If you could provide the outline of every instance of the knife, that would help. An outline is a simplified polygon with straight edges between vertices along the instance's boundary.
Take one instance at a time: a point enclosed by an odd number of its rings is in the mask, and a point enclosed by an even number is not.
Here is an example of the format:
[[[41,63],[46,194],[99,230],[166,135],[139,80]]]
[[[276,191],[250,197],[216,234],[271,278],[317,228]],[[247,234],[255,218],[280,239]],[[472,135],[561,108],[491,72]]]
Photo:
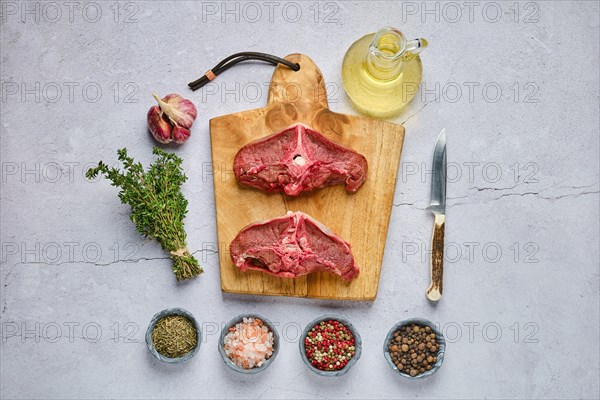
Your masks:
[[[446,136],[444,128],[439,135],[434,151],[433,160],[433,168],[430,205],[426,209],[434,214],[434,225],[432,239],[430,266],[431,282],[429,287],[426,292],[427,298],[431,301],[437,302],[441,298],[443,289],[443,269],[444,247],[445,218],[446,198],[446,175],[447,170],[446,155]]]

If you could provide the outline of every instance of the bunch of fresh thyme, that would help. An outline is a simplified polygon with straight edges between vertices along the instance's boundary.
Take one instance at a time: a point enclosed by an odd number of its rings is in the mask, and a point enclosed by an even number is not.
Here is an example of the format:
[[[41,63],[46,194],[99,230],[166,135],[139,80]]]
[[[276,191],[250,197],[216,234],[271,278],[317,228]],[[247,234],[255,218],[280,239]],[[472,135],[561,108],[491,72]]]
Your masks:
[[[133,158],[129,157],[126,149],[118,149],[118,159],[123,163],[124,171],[122,172],[117,168],[110,168],[100,160],[98,167],[90,168],[85,175],[91,179],[101,174],[111,181],[112,185],[120,188],[119,197],[122,203],[130,205],[131,209],[130,218],[135,225],[138,232],[148,238],[157,240],[165,250],[169,252],[173,265],[173,270],[178,280],[189,279],[203,272],[197,261],[189,252],[186,246],[186,234],[184,228],[183,220],[187,212],[188,203],[181,192],[180,187],[187,179],[181,167],[182,159],[172,153],[168,153],[156,147],[152,151],[158,158],[145,173],[141,163],[135,163]]]

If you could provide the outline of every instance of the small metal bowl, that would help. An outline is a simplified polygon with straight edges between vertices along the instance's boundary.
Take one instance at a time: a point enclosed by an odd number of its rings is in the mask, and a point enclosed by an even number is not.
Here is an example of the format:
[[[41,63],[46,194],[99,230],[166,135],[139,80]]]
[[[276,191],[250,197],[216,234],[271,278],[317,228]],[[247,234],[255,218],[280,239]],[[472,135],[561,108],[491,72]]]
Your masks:
[[[383,346],[384,357],[385,357],[390,367],[400,375],[406,378],[414,380],[426,378],[432,375],[439,370],[443,362],[446,344],[444,336],[442,334],[433,323],[425,319],[419,318],[412,318],[400,322],[393,326],[389,331],[385,339]],[[438,344],[437,361],[432,367],[432,369],[419,374],[413,377],[399,370],[392,360],[389,352],[388,345],[393,337],[394,332],[410,324],[415,324],[430,327],[432,331],[436,336],[436,340]]]
[[[193,357],[197,352],[201,344],[201,330],[192,314],[185,310],[180,308],[172,308],[163,310],[154,315],[150,323],[146,332],[145,338],[147,346],[150,352],[159,360],[167,363],[176,364],[184,362]],[[186,317],[192,324],[196,331],[197,337],[197,343],[194,349],[180,357],[172,358],[165,356],[159,353],[154,346],[152,338],[152,333],[157,322],[161,319],[168,316],[172,316],[175,315],[180,315]]]
[[[299,341],[299,349],[301,357],[307,367],[313,372],[321,376],[334,377],[342,376],[348,372],[353,365],[357,362],[361,355],[362,347],[362,343],[361,338],[354,326],[347,320],[343,318],[326,315],[318,318],[310,322],[305,328]],[[343,369],[335,371],[323,371],[313,366],[306,355],[304,340],[307,336],[309,331],[317,324],[323,321],[327,321],[330,320],[335,320],[340,322],[348,328],[354,336],[355,342],[355,354],[346,365]]]
[[[255,374],[264,370],[273,362],[277,355],[279,350],[279,335],[273,324],[269,320],[258,314],[241,314],[232,319],[221,331],[218,343],[218,350],[225,364],[230,368],[237,372],[244,374]],[[274,343],[273,346],[273,352],[270,358],[268,359],[259,367],[248,369],[240,367],[233,362],[225,352],[224,348],[225,336],[229,333],[229,329],[244,319],[242,318],[249,318],[260,319],[270,330],[273,334]]]

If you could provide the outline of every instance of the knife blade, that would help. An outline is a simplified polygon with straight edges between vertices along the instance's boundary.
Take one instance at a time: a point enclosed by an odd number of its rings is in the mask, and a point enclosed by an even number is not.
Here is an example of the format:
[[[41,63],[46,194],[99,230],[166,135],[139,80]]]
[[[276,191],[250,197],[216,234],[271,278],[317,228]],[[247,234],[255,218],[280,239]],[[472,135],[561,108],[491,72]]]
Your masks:
[[[431,282],[429,287],[426,292],[428,300],[436,302],[440,300],[443,292],[443,269],[444,247],[445,223],[446,193],[447,161],[446,163],[446,136],[444,128],[439,135],[434,151],[430,206],[426,209],[434,214],[434,226],[432,236],[430,267]]]

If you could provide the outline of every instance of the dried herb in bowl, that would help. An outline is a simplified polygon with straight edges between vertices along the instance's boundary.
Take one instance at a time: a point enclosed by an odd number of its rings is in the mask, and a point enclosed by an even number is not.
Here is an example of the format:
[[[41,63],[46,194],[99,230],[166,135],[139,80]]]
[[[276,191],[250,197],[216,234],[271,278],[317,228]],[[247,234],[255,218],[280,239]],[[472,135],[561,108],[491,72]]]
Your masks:
[[[186,234],[184,228],[183,220],[187,212],[187,201],[181,192],[181,186],[187,179],[181,167],[182,159],[173,153],[168,153],[155,147],[152,153],[159,157],[145,172],[141,163],[135,163],[133,158],[129,157],[126,149],[118,149],[118,158],[123,164],[125,171],[121,172],[118,168],[110,168],[100,160],[98,166],[87,171],[86,176],[91,179],[101,174],[111,181],[112,185],[120,188],[119,197],[122,203],[130,205],[131,209],[130,219],[135,224],[137,231],[146,237],[157,240],[165,250],[169,252],[173,265],[173,270],[178,280],[189,279],[203,272],[196,259],[191,255],[186,246]]]
[[[181,357],[194,349],[197,345],[197,332],[190,320],[181,314],[164,317],[157,322],[152,332],[152,339],[154,346],[159,353],[170,358],[176,358]]]

